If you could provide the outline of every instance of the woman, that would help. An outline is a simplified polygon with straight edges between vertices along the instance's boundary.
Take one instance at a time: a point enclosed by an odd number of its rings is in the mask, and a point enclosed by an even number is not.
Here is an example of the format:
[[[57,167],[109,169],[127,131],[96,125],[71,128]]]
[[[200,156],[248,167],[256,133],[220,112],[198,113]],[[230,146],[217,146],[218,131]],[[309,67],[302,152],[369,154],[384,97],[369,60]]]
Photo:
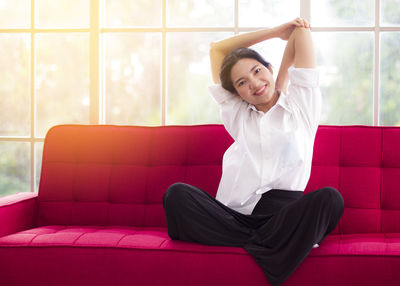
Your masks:
[[[314,49],[308,23],[304,19],[298,18],[281,26],[235,36],[212,44],[210,54],[214,86],[210,87],[210,92],[220,106],[222,119],[225,127],[235,141],[223,155],[223,172],[216,198],[197,188],[183,183],[172,184],[163,197],[170,238],[211,245],[240,246],[253,256],[264,271],[271,284],[279,285],[287,279],[313,248],[319,244],[337,225],[344,210],[343,199],[337,190],[327,187],[302,195],[310,174],[314,140],[320,116],[321,101]],[[275,84],[271,65],[258,54],[247,47],[275,37],[279,37],[287,42],[279,72]]]

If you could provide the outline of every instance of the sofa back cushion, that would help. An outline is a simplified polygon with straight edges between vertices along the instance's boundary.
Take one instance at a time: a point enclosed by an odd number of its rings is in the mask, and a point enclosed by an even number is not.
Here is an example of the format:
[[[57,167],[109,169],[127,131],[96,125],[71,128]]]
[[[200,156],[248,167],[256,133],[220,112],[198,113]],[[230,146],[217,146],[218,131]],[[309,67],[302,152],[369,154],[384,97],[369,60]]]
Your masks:
[[[97,126],[73,125],[63,125],[52,128],[47,134],[44,147],[37,213],[37,224],[42,225],[52,224],[73,225],[113,225],[166,227],[166,223],[162,203],[163,194],[170,185],[176,182],[185,182],[196,186],[215,196],[222,172],[222,158],[225,150],[234,142],[222,125],[143,127],[101,125]],[[316,138],[311,176],[305,192],[309,192],[325,186],[332,186],[340,191],[345,201],[345,212],[334,233],[359,233],[400,232],[400,151],[397,146],[400,142],[400,127],[332,126],[319,126]]]
[[[222,125],[184,126],[143,127],[99,125],[95,126],[79,125],[60,125],[52,128],[47,134],[44,145],[37,214],[37,225],[57,224],[68,225],[115,225],[138,226],[166,226],[162,200],[163,194],[172,183],[185,182],[199,187],[215,196],[222,172],[222,158],[225,150],[231,145],[233,141]]]
[[[306,189],[306,193],[327,185],[337,188],[343,196],[345,203],[345,210],[336,232],[347,234],[352,233],[380,233],[400,232],[400,147],[400,127],[344,126],[320,126],[317,133],[314,148],[313,165],[310,179]]]

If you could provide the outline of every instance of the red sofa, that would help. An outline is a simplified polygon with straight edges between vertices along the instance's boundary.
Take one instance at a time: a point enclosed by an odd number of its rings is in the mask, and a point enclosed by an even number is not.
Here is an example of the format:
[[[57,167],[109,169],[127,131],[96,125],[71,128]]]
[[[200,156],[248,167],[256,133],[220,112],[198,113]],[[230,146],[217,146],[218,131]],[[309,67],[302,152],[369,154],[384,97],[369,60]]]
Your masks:
[[[0,285],[8,286],[23,285],[39,286],[86,285],[253,285],[269,285],[264,274],[253,258],[240,248],[209,246],[171,240],[167,234],[162,198],[168,186],[175,182],[185,182],[200,187],[215,196],[221,174],[222,154],[233,141],[221,125],[142,127],[64,125],[51,128],[45,140],[39,194],[21,193],[0,199]],[[320,126],[316,138],[311,176],[306,192],[328,185],[339,189],[345,201],[344,215],[335,231],[323,241],[320,247],[312,250],[310,254],[284,285],[375,285],[400,285],[400,140],[400,127]]]

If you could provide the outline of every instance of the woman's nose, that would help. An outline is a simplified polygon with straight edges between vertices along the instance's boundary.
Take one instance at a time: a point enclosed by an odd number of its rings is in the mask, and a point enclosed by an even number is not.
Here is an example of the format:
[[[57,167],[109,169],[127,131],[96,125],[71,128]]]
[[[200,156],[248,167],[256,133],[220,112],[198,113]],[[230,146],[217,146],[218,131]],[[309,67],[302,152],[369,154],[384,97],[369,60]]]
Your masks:
[[[256,78],[252,77],[249,79],[249,85],[252,90],[257,87],[258,83],[258,80]]]

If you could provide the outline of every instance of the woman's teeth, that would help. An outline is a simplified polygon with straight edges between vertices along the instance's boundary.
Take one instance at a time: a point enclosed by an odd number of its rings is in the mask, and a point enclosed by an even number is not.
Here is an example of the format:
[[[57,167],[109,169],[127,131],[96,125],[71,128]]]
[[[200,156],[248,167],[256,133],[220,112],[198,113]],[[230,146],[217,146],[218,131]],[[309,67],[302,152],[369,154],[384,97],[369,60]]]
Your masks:
[[[262,86],[264,87],[259,88],[254,94],[257,96],[261,95],[265,89],[266,87],[267,86]]]

